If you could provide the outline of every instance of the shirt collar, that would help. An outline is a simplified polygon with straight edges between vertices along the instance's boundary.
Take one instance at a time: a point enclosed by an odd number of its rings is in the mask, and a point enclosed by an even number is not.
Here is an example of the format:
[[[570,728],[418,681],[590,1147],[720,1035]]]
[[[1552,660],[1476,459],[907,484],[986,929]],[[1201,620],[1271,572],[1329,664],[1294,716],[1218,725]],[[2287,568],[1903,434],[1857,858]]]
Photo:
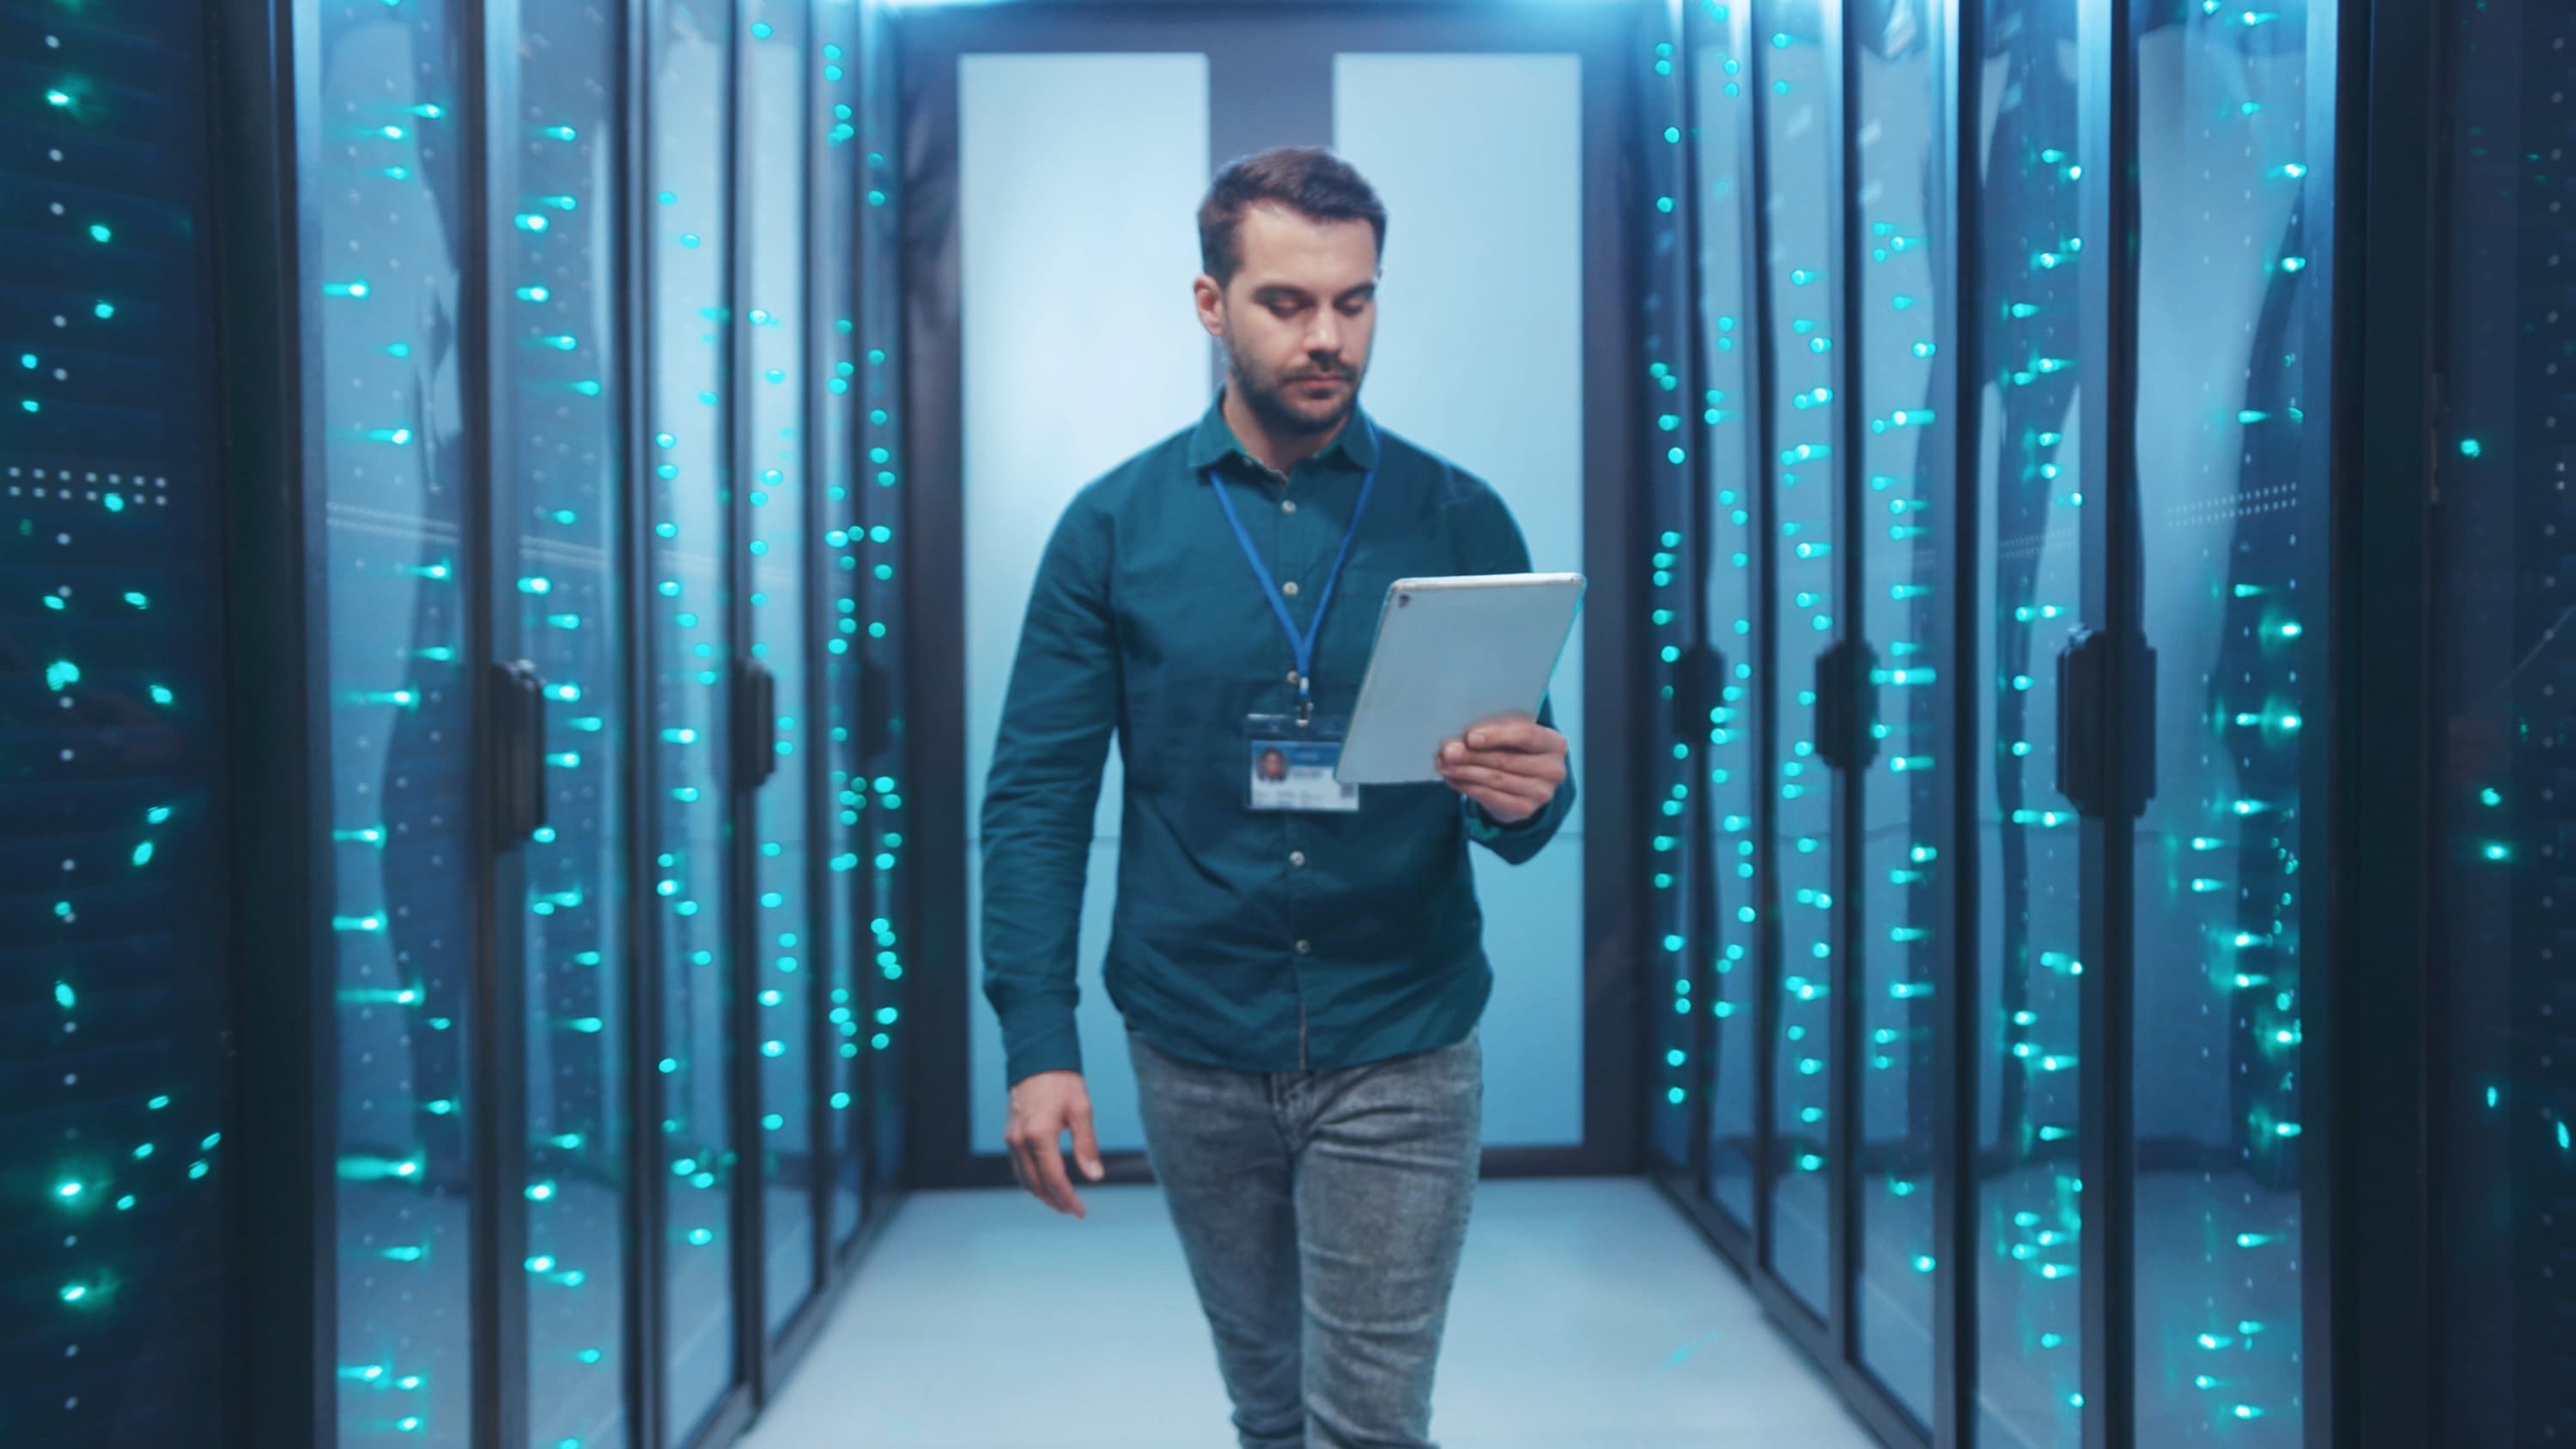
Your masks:
[[[1193,475],[1202,475],[1210,468],[1237,458],[1250,462],[1222,412],[1224,394],[1221,389],[1192,434],[1187,459]],[[1357,408],[1331,444],[1318,455],[1318,461],[1356,471],[1367,471],[1379,466],[1379,446],[1374,425],[1363,410]]]

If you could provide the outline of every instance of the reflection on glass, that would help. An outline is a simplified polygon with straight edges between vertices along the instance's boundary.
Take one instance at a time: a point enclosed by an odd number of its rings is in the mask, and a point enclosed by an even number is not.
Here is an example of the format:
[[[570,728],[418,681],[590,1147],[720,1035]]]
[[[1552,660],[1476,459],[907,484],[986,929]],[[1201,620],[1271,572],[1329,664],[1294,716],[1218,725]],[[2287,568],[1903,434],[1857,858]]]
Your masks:
[[[903,1017],[905,960],[903,787],[902,770],[905,703],[901,666],[904,615],[900,579],[903,484],[902,238],[898,173],[902,86],[887,5],[862,7],[865,195],[861,226],[863,460],[858,514],[867,531],[860,561],[861,693],[861,868],[868,872],[861,901],[867,922],[861,1020],[873,1181],[894,1181],[902,1171],[907,1112],[904,1088],[910,1039]]]
[[[2433,780],[2437,947],[2445,1018],[2436,1051],[2444,1069],[2438,1110],[2441,1320],[2436,1329],[2443,1445],[2576,1443],[2576,1401],[2567,1367],[2570,1253],[2576,1242],[2576,1105],[2568,1086],[2576,1035],[2568,962],[2576,953],[2576,895],[2565,878],[2576,800],[2565,784],[2576,727],[2576,654],[2570,651],[2576,580],[2564,557],[2576,520],[2566,487],[2576,410],[2562,375],[2576,331],[2566,287],[2563,147],[2567,127],[2565,7],[2540,0],[2446,0],[2441,8],[2449,115],[2440,153],[2448,177],[2435,365],[2446,375],[2440,437],[2432,737],[2443,758]]]
[[[828,1085],[829,1139],[833,1150],[827,1231],[832,1244],[849,1242],[861,1224],[865,1153],[859,973],[873,956],[858,898],[864,880],[857,846],[864,792],[859,691],[875,686],[860,670],[859,568],[855,448],[857,440],[856,229],[860,184],[856,107],[861,103],[858,6],[829,6],[822,11],[820,35],[825,66],[822,105],[808,123],[818,128],[823,177],[814,203],[823,228],[813,317],[831,320],[819,351],[826,364],[819,436],[812,440],[823,490],[821,587],[826,599],[822,717],[826,730],[828,796],[824,814],[829,875]]]
[[[1928,12],[1921,0],[1848,10],[1857,84],[1856,175],[1863,262],[1856,326],[1857,405],[1866,412],[1861,513],[1846,534],[1861,551],[1864,586],[1855,608],[1877,698],[1877,751],[1863,777],[1858,985],[1861,992],[1858,1194],[1861,1248],[1855,1264],[1861,1358],[1896,1397],[1928,1424],[1934,1409],[1934,1043],[1940,1012],[1933,990],[1943,951],[1949,856],[1944,774],[1957,764],[1948,726],[1956,670],[1940,561],[1955,536],[1941,493],[1948,424],[1933,408],[1936,322],[1948,257],[1933,250],[1939,127]]]
[[[751,215],[765,220],[746,237],[752,271],[745,319],[751,330],[752,374],[743,383],[749,450],[748,502],[751,654],[776,679],[776,771],[755,794],[754,1008],[759,1080],[759,1156],[768,1324],[774,1334],[802,1307],[817,1278],[810,1036],[816,958],[811,951],[808,756],[821,746],[808,701],[808,482],[804,422],[807,325],[802,218],[806,178],[804,83],[807,38],[804,6],[769,1],[746,7],[751,84],[761,103],[747,110],[743,183],[750,190]]]
[[[2322,411],[2324,369],[2303,366],[2325,293],[2307,282],[2300,206],[2306,183],[2306,7],[2148,7],[2137,10],[2139,195],[2136,425],[2146,640],[2158,652],[2155,792],[2135,832],[2136,1442],[2292,1446],[2302,1443],[2299,1114],[2301,898],[2323,862],[2303,856],[2300,801],[2307,718],[2325,715],[2311,625],[2323,631],[2325,480],[2309,477],[2308,407]]]
[[[624,1442],[623,1348],[627,1005],[617,988],[627,955],[621,781],[627,769],[620,644],[623,518],[614,225],[619,199],[613,77],[618,53],[613,25],[584,0],[522,0],[522,51],[549,59],[520,69],[522,143],[513,150],[518,207],[511,245],[495,258],[494,285],[509,299],[494,361],[511,400],[504,466],[516,485],[515,511],[498,519],[497,556],[516,573],[496,591],[517,609],[517,649],[544,682],[548,822],[526,846],[527,1104],[528,1395],[532,1445]]]
[[[312,587],[323,633],[314,706],[330,838],[317,884],[335,991],[339,1109],[335,1194],[338,1429],[341,1443],[467,1446],[472,1428],[470,1166],[465,1066],[472,921],[467,874],[481,853],[469,835],[474,660],[466,652],[471,549],[463,537],[467,474],[453,314],[467,242],[452,6],[435,0],[391,10],[374,0],[330,0],[319,10],[316,104],[298,174],[305,212],[304,298]]]
[[[1773,841],[1782,954],[1774,1087],[1774,1153],[1766,1171],[1774,1194],[1772,1265],[1782,1281],[1821,1314],[1828,1299],[1833,910],[1835,781],[1814,744],[1816,658],[1835,641],[1839,614],[1835,444],[1840,406],[1833,393],[1833,298],[1840,281],[1835,271],[1831,148],[1838,133],[1828,78],[1838,61],[1823,45],[1818,10],[1773,3],[1756,11],[1766,173],[1769,253],[1764,257],[1772,352],[1773,502],[1768,589],[1781,687],[1773,691],[1777,771]]]
[[[1742,4],[1710,2],[1692,12],[1696,185],[1699,217],[1700,375],[1704,386],[1705,628],[1713,650],[1714,689],[1705,751],[1709,860],[1700,863],[1702,888],[1714,890],[1715,932],[1707,942],[1701,988],[1713,1017],[1702,1078],[1711,1092],[1710,1196],[1748,1229],[1754,1221],[1758,1044],[1755,1038],[1758,944],[1757,819],[1761,771],[1754,751],[1756,505],[1762,473],[1753,416],[1753,283],[1746,242],[1749,232],[1745,173],[1752,119],[1745,59],[1749,17]]]
[[[2038,1446],[2078,1443],[2081,1423],[2080,1142],[2080,839],[2074,810],[2055,792],[2056,651],[2077,621],[2082,582],[2076,359],[2080,358],[2078,102],[2075,7],[2029,0],[1985,0],[1982,93],[1994,98],[1981,125],[1982,192],[1978,222],[1976,357],[1981,370],[1978,583],[1985,647],[1977,682],[1984,759],[1972,784],[1980,864],[1977,1163],[1980,1443]]]
[[[730,6],[705,0],[674,0],[667,11],[652,84],[652,175],[647,238],[652,336],[647,404],[653,436],[647,514],[651,529],[649,647],[653,716],[654,889],[663,995],[663,1118],[666,1401],[675,1442],[691,1433],[736,1380],[730,1214],[738,1152],[729,1117],[727,860],[730,786],[727,479],[725,405],[730,388],[727,192]]]

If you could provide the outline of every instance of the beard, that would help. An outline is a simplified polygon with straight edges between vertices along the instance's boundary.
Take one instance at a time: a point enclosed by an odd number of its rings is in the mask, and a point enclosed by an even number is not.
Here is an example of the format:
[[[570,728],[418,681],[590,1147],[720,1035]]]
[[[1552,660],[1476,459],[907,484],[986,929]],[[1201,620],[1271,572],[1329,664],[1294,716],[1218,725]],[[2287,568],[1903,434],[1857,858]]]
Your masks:
[[[1308,358],[1290,370],[1272,370],[1245,353],[1229,326],[1223,337],[1231,371],[1246,407],[1277,437],[1307,437],[1331,434],[1343,426],[1355,410],[1362,372],[1340,364],[1321,367]],[[1328,401],[1319,403],[1298,395],[1292,390],[1319,380],[1342,383],[1344,389]]]

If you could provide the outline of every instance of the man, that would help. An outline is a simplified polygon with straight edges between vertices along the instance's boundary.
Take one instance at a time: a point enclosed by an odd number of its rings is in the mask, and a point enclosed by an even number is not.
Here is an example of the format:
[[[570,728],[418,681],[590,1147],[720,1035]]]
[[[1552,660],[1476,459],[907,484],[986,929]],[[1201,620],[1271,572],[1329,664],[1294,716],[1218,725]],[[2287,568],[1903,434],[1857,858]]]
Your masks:
[[[1102,1178],[1075,1025],[1078,923],[1102,767],[1114,736],[1127,769],[1120,877],[1105,983],[1129,1030],[1147,1142],[1212,1331],[1243,1449],[1426,1449],[1434,1368],[1478,1169],[1483,1084],[1476,1025],[1492,988],[1468,854],[1471,841],[1516,864],[1538,853],[1572,805],[1566,743],[1549,714],[1482,723],[1443,747],[1440,784],[1349,791],[1322,773],[1309,789],[1265,777],[1268,754],[1328,759],[1357,695],[1384,592],[1399,577],[1526,572],[1529,553],[1508,509],[1485,483],[1374,425],[1356,403],[1372,345],[1386,213],[1366,181],[1329,152],[1296,147],[1227,166],[1202,205],[1197,313],[1230,362],[1225,389],[1201,420],[1082,490],[1044,552],[1005,706],[983,814],[985,991],[1000,1017],[1012,1084],[1008,1144],[1020,1183],[1062,1213],[1084,1215],[1060,1148],[1067,1134],[1083,1177]]]

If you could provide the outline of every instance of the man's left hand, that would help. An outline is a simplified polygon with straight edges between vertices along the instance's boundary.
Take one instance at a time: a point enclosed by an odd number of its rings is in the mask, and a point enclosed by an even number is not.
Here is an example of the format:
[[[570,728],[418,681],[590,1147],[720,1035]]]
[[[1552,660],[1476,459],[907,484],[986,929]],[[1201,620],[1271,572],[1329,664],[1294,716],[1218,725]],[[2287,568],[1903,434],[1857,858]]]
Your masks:
[[[1528,719],[1503,719],[1480,724],[1444,746],[1438,763],[1443,779],[1454,789],[1479,804],[1495,823],[1507,826],[1520,823],[1544,809],[1567,779],[1568,740],[1559,732]]]

